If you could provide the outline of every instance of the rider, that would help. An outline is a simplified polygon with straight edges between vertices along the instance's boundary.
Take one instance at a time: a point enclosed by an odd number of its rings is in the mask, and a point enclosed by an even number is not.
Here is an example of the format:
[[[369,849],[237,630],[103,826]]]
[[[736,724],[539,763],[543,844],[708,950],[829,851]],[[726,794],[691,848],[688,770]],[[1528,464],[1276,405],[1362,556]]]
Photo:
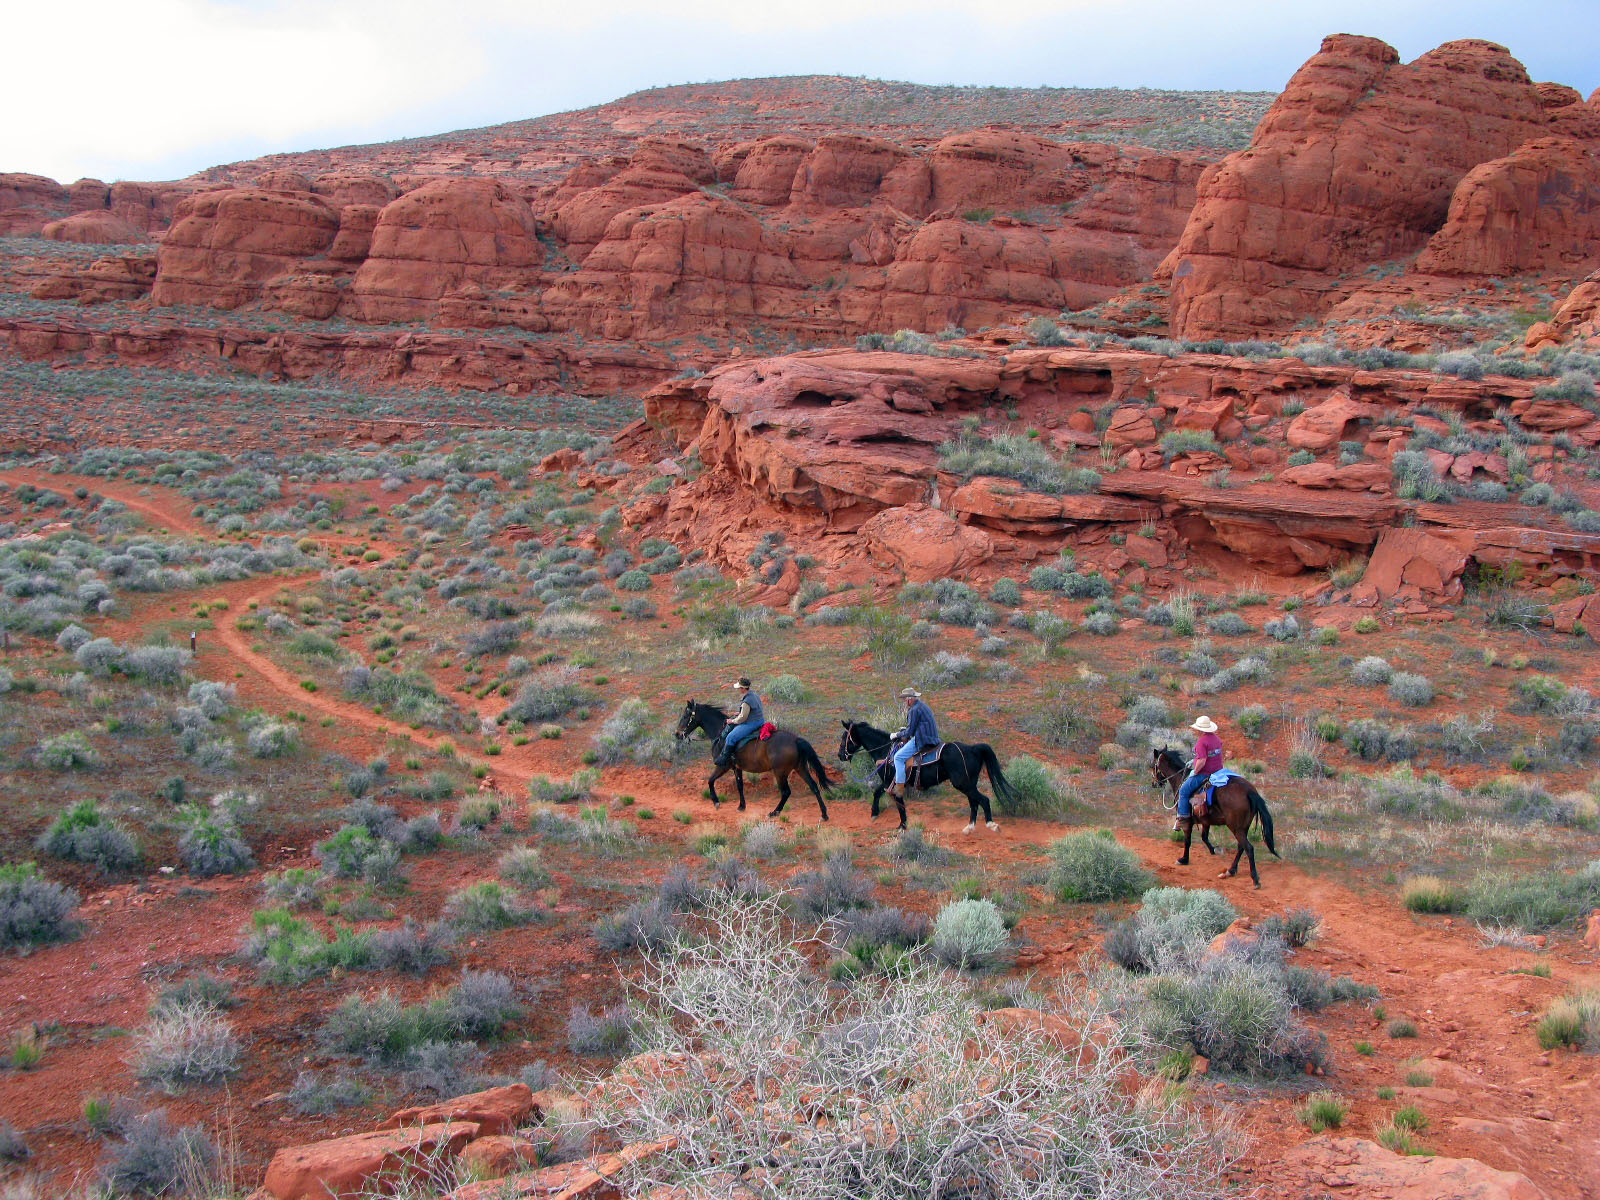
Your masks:
[[[751,690],[751,679],[742,675],[732,686],[740,693],[740,706],[729,727],[724,734],[722,749],[716,761],[717,765],[726,768],[731,766],[734,753],[739,744],[760,730],[765,721],[761,698]]]
[[[1176,812],[1179,820],[1194,816],[1191,799],[1224,764],[1225,754],[1216,723],[1208,715],[1201,715],[1189,726],[1200,734],[1195,745],[1190,776],[1181,784]]]
[[[899,799],[904,799],[908,761],[921,749],[937,745],[939,737],[934,717],[929,706],[922,701],[920,692],[911,687],[905,687],[899,695],[905,701],[907,710],[907,724],[897,736],[905,736],[905,742],[893,753],[894,779],[890,794]]]

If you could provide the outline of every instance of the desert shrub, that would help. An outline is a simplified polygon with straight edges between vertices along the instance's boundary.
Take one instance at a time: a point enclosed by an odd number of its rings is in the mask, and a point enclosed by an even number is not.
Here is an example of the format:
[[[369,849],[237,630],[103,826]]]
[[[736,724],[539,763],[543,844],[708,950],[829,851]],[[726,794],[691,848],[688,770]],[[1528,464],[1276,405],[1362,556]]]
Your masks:
[[[1316,939],[1321,930],[1321,918],[1313,909],[1295,908],[1270,917],[1261,924],[1260,931],[1263,937],[1278,937],[1291,949],[1304,947]]]
[[[541,639],[552,640],[580,640],[597,636],[604,628],[604,623],[597,617],[591,614],[566,608],[542,613],[534,624],[534,634]]]
[[[246,740],[249,751],[255,758],[276,758],[288,755],[298,748],[300,740],[298,730],[291,724],[275,722],[267,722],[254,727],[248,734]]]
[[[1458,911],[1461,901],[1459,892],[1437,876],[1422,875],[1409,878],[1402,884],[1401,897],[1406,908],[1414,912],[1431,913],[1449,913]]]
[[[995,800],[1000,812],[1006,815],[1060,820],[1078,800],[1074,785],[1052,766],[1030,755],[1017,755],[1006,762],[1003,773],[1010,786],[1009,795],[996,795]]]
[[[1104,610],[1087,615],[1081,624],[1084,631],[1097,636],[1108,637],[1115,635],[1121,626],[1114,613]]]
[[[1346,747],[1364,760],[1370,762],[1383,760],[1402,761],[1413,757],[1416,751],[1416,740],[1412,731],[1404,726],[1389,726],[1376,719],[1363,718],[1350,722],[1343,732],[1343,741]]]
[[[1459,762],[1479,761],[1488,752],[1484,741],[1495,729],[1494,713],[1488,709],[1478,714],[1458,714],[1444,722],[1440,730],[1440,746],[1451,760]]]
[[[1214,434],[1207,430],[1173,429],[1162,435],[1160,442],[1161,448],[1166,458],[1171,459],[1185,453],[1196,452],[1216,452],[1218,448]]]
[[[941,689],[964,685],[976,681],[978,674],[978,666],[970,656],[944,651],[939,651],[919,665],[913,673],[914,682],[921,688]]]
[[[179,839],[179,852],[185,867],[193,876],[206,877],[222,874],[232,874],[254,867],[253,853],[224,814],[196,806],[183,813],[185,827]]]
[[[1283,618],[1267,621],[1263,626],[1263,632],[1277,641],[1282,642],[1296,640],[1302,632],[1298,619],[1292,614],[1286,614]]]
[[[295,985],[338,968],[342,970],[369,969],[372,964],[370,943],[372,934],[337,928],[332,938],[326,938],[307,922],[295,917],[285,909],[265,909],[253,914],[250,930],[241,948],[241,957],[256,966],[264,981],[281,985]]]
[[[444,908],[444,918],[458,929],[467,932],[485,932],[526,924],[540,916],[540,910],[535,906],[525,904],[517,890],[492,881],[482,881],[451,893]]]
[[[567,1025],[567,1045],[573,1053],[587,1056],[620,1055],[630,1048],[636,1032],[636,1022],[627,1005],[618,1003],[593,1011],[576,1004],[570,1010]]]
[[[211,1008],[203,1005],[172,1005],[156,1010],[148,1024],[135,1033],[134,1069],[136,1076],[173,1094],[191,1084],[215,1082],[238,1070],[241,1047],[231,1025]]]
[[[267,874],[262,881],[263,897],[271,904],[293,909],[315,903],[320,897],[323,877],[320,873],[309,868],[288,868],[281,872]]]
[[[91,866],[102,872],[113,873],[129,869],[140,861],[139,848],[132,835],[102,813],[94,800],[85,798],[61,813],[40,837],[37,844],[39,850],[54,857]]]
[[[529,891],[537,891],[551,885],[552,877],[538,850],[530,846],[518,846],[507,851],[497,860],[497,872],[502,879],[519,888]]]
[[[766,694],[769,698],[783,703],[798,704],[806,702],[809,694],[807,687],[799,677],[791,674],[781,674],[771,678],[766,687]]]
[[[1341,1127],[1349,1111],[1349,1103],[1333,1092],[1319,1092],[1308,1098],[1298,1111],[1299,1118],[1313,1134]]]
[[[368,965],[375,970],[386,970],[421,976],[436,967],[451,962],[452,949],[457,935],[453,927],[441,920],[422,927],[408,916],[399,927],[375,930],[367,936]]]
[[[1574,991],[1551,1004],[1542,1015],[1536,1027],[1536,1033],[1540,1046],[1547,1050],[1564,1048],[1600,1053],[1600,989],[1587,988]]]
[[[956,856],[947,849],[927,840],[925,828],[920,824],[910,824],[906,829],[897,831],[887,849],[888,857],[897,862],[918,864],[925,866],[945,866],[955,861]]]
[[[966,479],[981,475],[1014,479],[1028,490],[1050,494],[1094,492],[1100,484],[1100,474],[1088,469],[1067,467],[1058,461],[1036,440],[1013,434],[981,436],[974,432],[963,432],[955,441],[942,444],[939,449],[942,467]]]
[[[1153,882],[1134,852],[1120,845],[1109,830],[1095,830],[1069,835],[1052,843],[1049,849],[1051,860],[1050,887],[1058,899],[1064,901],[1097,902],[1127,898],[1142,893]]]
[[[1367,806],[1383,812],[1434,819],[1456,819],[1462,814],[1462,799],[1459,793],[1439,776],[1430,772],[1419,773],[1404,765],[1365,779],[1363,799]]]
[[[445,993],[442,1003],[443,1015],[451,1036],[479,1040],[498,1036],[506,1024],[520,1017],[524,1010],[515,998],[512,981],[500,972],[464,969],[455,984]]]
[[[609,766],[629,761],[646,762],[671,759],[672,747],[670,739],[651,734],[652,716],[649,705],[637,697],[628,697],[603,723],[591,740],[598,762]]]
[[[23,1162],[32,1154],[24,1135],[8,1120],[0,1119],[0,1162]]]
[[[1192,685],[1191,690],[1197,694],[1212,695],[1231,690],[1246,682],[1263,682],[1270,671],[1264,658],[1258,655],[1248,655],[1206,679]]]
[[[592,769],[578,769],[566,781],[536,774],[530,781],[530,794],[533,799],[542,803],[580,803],[589,799],[595,786],[599,783],[599,771]]]
[[[112,1144],[100,1168],[101,1180],[113,1194],[159,1196],[204,1192],[219,1157],[215,1146],[199,1124],[174,1128],[165,1112],[158,1110],[129,1119],[122,1127],[122,1139]]]
[[[1087,710],[1083,698],[1068,692],[1061,692],[1040,702],[1023,719],[1021,723],[1024,729],[1040,738],[1045,744],[1056,747],[1069,747],[1098,744],[1102,740],[1100,728]]]
[[[859,957],[861,948],[868,948],[870,957],[877,957],[873,952],[883,948],[908,949],[928,941],[930,934],[930,924],[925,916],[907,913],[895,906],[877,906],[863,910],[856,910],[843,916],[842,933],[847,947],[853,948]]]
[[[169,646],[141,646],[127,650],[120,668],[131,677],[151,684],[169,686],[179,683],[193,656],[188,650]]]
[[[630,592],[641,592],[648,591],[652,585],[651,576],[643,570],[632,569],[623,572],[616,580],[616,587],[620,590]]]
[[[34,863],[0,864],[0,951],[31,947],[64,940],[76,935],[81,927],[74,914],[81,899],[76,891],[38,876]]]
[[[1434,369],[1441,374],[1454,376],[1466,380],[1481,380],[1485,374],[1483,361],[1469,351],[1452,351],[1439,355]]]
[[[1021,603],[1022,597],[1020,587],[1016,580],[1006,577],[1002,577],[994,582],[989,597],[996,603],[1005,605],[1009,607],[1015,607]]]
[[[70,624],[59,632],[55,639],[56,646],[70,654],[75,652],[82,646],[93,640],[93,635],[81,626],[74,624]]]
[[[1392,677],[1388,686],[1388,694],[1391,700],[1412,707],[1420,707],[1432,702],[1435,694],[1433,684],[1426,676],[1415,673],[1397,672]]]
[[[769,821],[759,821],[744,826],[741,830],[741,847],[744,853],[752,858],[765,859],[776,857],[782,850],[784,841],[784,831],[781,825]]]
[[[1224,612],[1210,618],[1207,624],[1208,632],[1218,636],[1241,636],[1254,630],[1238,613]]]
[[[360,1080],[342,1072],[326,1079],[313,1072],[301,1071],[287,1094],[288,1105],[301,1116],[326,1116],[347,1108],[366,1106],[374,1096],[372,1088]]]
[[[36,759],[41,767],[59,771],[80,770],[93,770],[101,765],[100,755],[82,733],[74,730],[42,739],[36,753]]]
[[[941,909],[935,921],[930,946],[935,957],[947,965],[965,969],[979,969],[997,962],[1010,945],[1010,936],[1002,916],[993,902],[987,899],[960,899],[947,904]]]
[[[406,1006],[389,989],[370,996],[353,993],[346,996],[324,1021],[316,1036],[323,1049],[332,1054],[359,1057],[372,1064],[394,1067],[402,1064],[413,1049],[428,1042],[445,1040],[449,1032],[440,1004]]]
[[[618,953],[660,948],[670,942],[678,920],[670,903],[657,898],[634,903],[619,911],[600,918],[593,927],[594,938],[603,948]]]
[[[1358,684],[1370,686],[1388,684],[1394,672],[1389,663],[1383,658],[1376,656],[1365,656],[1351,667],[1351,679]]]
[[[123,650],[112,639],[101,637],[79,645],[73,652],[74,661],[78,666],[91,675],[103,677],[110,674],[112,670],[120,667],[124,656]]]
[[[1089,1034],[1100,1014],[1076,1007],[1067,1020],[1085,1034],[1068,1045],[1040,1030],[980,1021],[968,988],[928,963],[906,960],[896,971],[828,984],[812,971],[776,902],[719,904],[707,914],[711,937],[683,936],[652,959],[639,987],[639,1027],[632,1041],[684,1066],[682,1073],[623,1073],[592,1112],[607,1138],[622,1143],[667,1141],[670,1148],[641,1165],[631,1183],[641,1191],[671,1186],[693,1194],[718,1187],[729,1163],[760,1160],[783,1181],[783,1195],[884,1200],[909,1196],[952,1196],[951,1150],[963,1136],[983,1150],[961,1156],[960,1194],[1034,1200],[1082,1194],[1113,1178],[1126,1195],[1158,1200],[1211,1194],[1229,1154],[1201,1122],[1164,1097],[1131,1098],[1116,1082],[1127,1062]],[[818,1110],[849,1115],[822,1127],[807,1114]],[[893,1139],[860,1134],[868,1128],[893,1128]],[[737,1072],[711,1068],[713,1063],[739,1062]]]
[[[639,832],[631,822],[610,817],[605,808],[598,806],[584,808],[575,816],[545,804],[535,806],[532,818],[533,831],[555,841],[578,845],[593,853],[608,854],[624,851],[636,845]]]
[[[522,684],[503,717],[508,721],[517,721],[527,724],[551,720],[563,716],[587,702],[589,693],[578,683],[578,673],[576,668],[565,666],[552,666],[539,671],[535,676]]]
[[[1268,711],[1262,705],[1251,705],[1239,710],[1234,715],[1235,722],[1245,736],[1254,739],[1260,737],[1268,720]]]
[[[1237,918],[1237,911],[1219,893],[1209,889],[1157,888],[1145,891],[1138,913],[1115,926],[1105,941],[1105,951],[1112,960],[1128,970],[1143,973],[1193,969],[1210,942]]]
[[[821,869],[797,873],[790,882],[796,890],[795,901],[797,909],[807,916],[819,919],[833,917],[853,909],[866,907],[872,902],[873,882],[855,866],[852,855],[847,851],[841,850],[828,855]]]
[[[238,1003],[231,984],[227,980],[209,972],[199,972],[180,981],[161,988],[152,1002],[150,1010],[152,1015],[176,1009],[199,1009],[218,1011],[233,1007]]]
[[[1516,925],[1528,930],[1544,930],[1569,922],[1600,904],[1600,859],[1577,871],[1527,871],[1516,875],[1496,874],[1477,879],[1467,888],[1463,907],[1465,915],[1477,921]]]
[[[326,874],[334,878],[353,879],[361,878],[366,874],[368,862],[383,851],[386,843],[372,835],[364,825],[346,825],[333,835],[314,846],[314,854]]]

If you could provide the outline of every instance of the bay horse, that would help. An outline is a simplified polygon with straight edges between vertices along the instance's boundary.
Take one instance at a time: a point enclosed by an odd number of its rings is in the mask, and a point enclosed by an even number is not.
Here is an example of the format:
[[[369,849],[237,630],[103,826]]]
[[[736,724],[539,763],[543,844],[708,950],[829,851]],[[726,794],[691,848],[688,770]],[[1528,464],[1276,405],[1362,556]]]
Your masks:
[[[947,741],[934,762],[907,770],[909,781],[914,771],[925,789],[948,781],[969,800],[969,822],[963,832],[975,831],[980,805],[988,830],[998,830],[999,826],[993,821],[990,799],[976,787],[982,771],[987,770],[993,790],[1003,802],[1013,803],[1015,795],[1002,773],[995,753],[988,743],[967,744]],[[892,741],[892,735],[865,722],[842,720],[843,729],[837,757],[847,764],[859,750],[868,753],[877,763],[871,813],[874,820],[879,814],[881,797],[893,781],[893,766],[887,757]],[[895,798],[900,820],[899,829],[907,828],[907,809],[902,797]]]
[[[1201,840],[1211,854],[1218,853],[1209,840],[1209,828],[1213,825],[1225,825],[1233,836],[1237,847],[1232,866],[1218,877],[1236,876],[1241,855],[1248,855],[1250,874],[1255,887],[1260,887],[1254,848],[1247,834],[1256,817],[1260,819],[1263,841],[1274,857],[1281,857],[1275,849],[1273,818],[1265,801],[1245,778],[1236,774],[1225,784],[1214,789],[1211,800],[1203,817],[1178,818],[1184,829],[1184,850],[1176,865],[1188,865],[1194,827],[1197,820],[1201,823]],[[1190,774],[1185,760],[1175,751],[1153,747],[1151,765],[1154,787],[1169,790],[1176,796],[1182,781]],[[1202,788],[1192,801],[1198,813],[1206,787]]]
[[[819,781],[824,790],[832,787],[820,758],[807,740],[785,730],[776,730],[764,741],[754,734],[741,743],[734,752],[732,768],[716,765],[707,782],[714,806],[721,806],[714,782],[729,769],[733,771],[739,798],[739,811],[745,811],[746,801],[743,783],[743,772],[771,773],[777,782],[780,798],[770,817],[775,817],[782,812],[791,795],[788,779],[791,772],[798,771],[816,797],[823,822],[829,819]],[[714,759],[718,740],[730,722],[722,708],[688,699],[675,732],[679,741],[690,737],[696,729],[703,730],[711,740]]]

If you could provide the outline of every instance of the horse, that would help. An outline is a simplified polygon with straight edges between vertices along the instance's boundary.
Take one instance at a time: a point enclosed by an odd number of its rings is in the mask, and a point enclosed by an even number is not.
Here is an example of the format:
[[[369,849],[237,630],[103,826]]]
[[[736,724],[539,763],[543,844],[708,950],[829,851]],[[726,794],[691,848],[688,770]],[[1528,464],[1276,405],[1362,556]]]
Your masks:
[[[990,799],[976,787],[981,771],[987,770],[993,790],[1003,802],[1015,803],[1015,794],[1003,775],[994,751],[987,743],[967,744],[947,741],[942,748],[937,761],[907,770],[909,780],[916,771],[925,788],[948,781],[969,799],[969,824],[962,831],[970,834],[975,830],[980,806],[988,829],[997,831],[999,827],[993,820]],[[842,762],[849,762],[858,751],[866,751],[877,762],[871,814],[874,819],[879,815],[881,798],[893,780],[893,767],[887,756],[893,739],[892,735],[865,722],[842,720],[843,730],[837,756]],[[907,812],[903,797],[895,796],[900,819],[899,829],[907,828]]]
[[[743,784],[743,772],[771,772],[777,783],[781,799],[768,817],[775,817],[782,812],[791,795],[788,779],[791,772],[798,770],[818,801],[822,821],[828,821],[828,812],[817,780],[821,780],[822,790],[833,786],[818,755],[807,740],[787,731],[776,730],[767,740],[751,735],[734,751],[732,768],[739,796],[739,811],[745,811],[746,801]],[[717,741],[730,723],[726,714],[717,706],[697,703],[691,698],[686,703],[676,730],[678,740],[687,739],[698,728],[711,737],[714,757]],[[721,806],[714,782],[730,768],[717,765],[706,783],[714,806]]]
[[[1225,825],[1234,837],[1237,849],[1231,867],[1218,878],[1236,876],[1241,855],[1248,854],[1251,879],[1257,889],[1261,886],[1256,864],[1254,848],[1247,834],[1255,818],[1259,818],[1264,843],[1274,857],[1281,857],[1275,849],[1273,818],[1265,801],[1248,781],[1236,774],[1225,784],[1215,788],[1204,817],[1179,818],[1184,827],[1184,852],[1175,865],[1188,865],[1195,820],[1201,822],[1201,840],[1211,854],[1218,853],[1209,840],[1210,825]],[[1154,787],[1170,789],[1175,797],[1189,770],[1183,758],[1176,752],[1155,747],[1152,751],[1151,767]],[[1197,809],[1202,797],[1198,792],[1194,798]]]

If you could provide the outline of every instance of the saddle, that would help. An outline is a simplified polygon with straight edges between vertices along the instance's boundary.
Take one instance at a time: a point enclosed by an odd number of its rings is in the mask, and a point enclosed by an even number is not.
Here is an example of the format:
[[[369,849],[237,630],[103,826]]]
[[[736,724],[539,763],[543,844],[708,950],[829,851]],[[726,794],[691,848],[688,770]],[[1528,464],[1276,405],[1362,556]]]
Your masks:
[[[1224,767],[1215,772],[1208,778],[1202,803],[1208,807],[1213,801],[1216,790],[1237,776],[1235,772],[1228,768]]]
[[[937,785],[928,769],[938,764],[947,743],[942,741],[936,745],[921,749],[907,761],[907,786],[919,790],[926,790]],[[895,750],[905,743],[903,738],[893,742],[889,748],[884,761],[888,762]]]

